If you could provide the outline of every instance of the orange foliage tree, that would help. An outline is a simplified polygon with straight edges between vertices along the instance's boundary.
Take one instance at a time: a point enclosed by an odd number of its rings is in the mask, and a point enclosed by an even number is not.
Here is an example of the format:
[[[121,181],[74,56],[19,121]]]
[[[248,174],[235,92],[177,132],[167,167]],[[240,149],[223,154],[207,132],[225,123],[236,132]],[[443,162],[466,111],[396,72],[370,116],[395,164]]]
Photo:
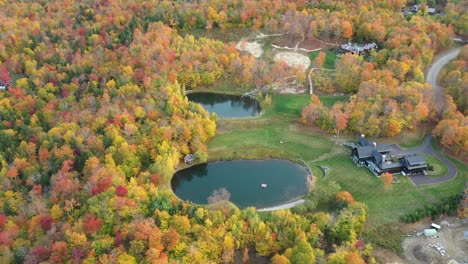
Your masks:
[[[380,176],[380,177],[383,182],[385,187],[386,187],[390,186],[393,180],[393,175],[391,173],[387,172],[386,172],[384,173]]]

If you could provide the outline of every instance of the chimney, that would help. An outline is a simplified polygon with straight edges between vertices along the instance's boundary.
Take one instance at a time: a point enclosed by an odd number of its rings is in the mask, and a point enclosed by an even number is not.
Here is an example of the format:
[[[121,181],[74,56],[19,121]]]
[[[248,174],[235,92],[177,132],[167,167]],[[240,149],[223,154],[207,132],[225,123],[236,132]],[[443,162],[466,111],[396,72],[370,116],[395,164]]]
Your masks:
[[[386,155],[382,155],[382,162],[385,162],[386,160]]]
[[[376,144],[377,146],[376,142],[372,142],[373,147],[376,148]]]

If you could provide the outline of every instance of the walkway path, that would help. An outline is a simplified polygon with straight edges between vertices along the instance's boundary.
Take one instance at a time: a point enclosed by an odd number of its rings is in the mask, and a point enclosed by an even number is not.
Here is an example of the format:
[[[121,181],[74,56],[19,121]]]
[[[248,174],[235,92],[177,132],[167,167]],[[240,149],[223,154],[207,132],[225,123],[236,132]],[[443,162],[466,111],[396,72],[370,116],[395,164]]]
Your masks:
[[[288,209],[300,204],[302,204],[306,201],[304,199],[300,199],[289,203],[280,205],[278,206],[271,207],[259,209],[256,210],[259,212],[275,211],[284,209]]]

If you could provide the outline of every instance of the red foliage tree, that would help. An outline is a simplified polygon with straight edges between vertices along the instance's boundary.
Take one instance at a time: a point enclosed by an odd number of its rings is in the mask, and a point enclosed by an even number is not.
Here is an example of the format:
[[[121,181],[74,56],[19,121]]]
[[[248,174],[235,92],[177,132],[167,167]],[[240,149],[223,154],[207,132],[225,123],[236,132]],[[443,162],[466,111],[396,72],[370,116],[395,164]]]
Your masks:
[[[30,250],[28,258],[26,262],[29,263],[40,263],[47,260],[49,258],[50,252],[48,249],[41,245]]]
[[[393,180],[393,175],[390,173],[386,172],[381,175],[381,178],[383,182],[385,187],[386,187],[390,186]]]
[[[0,230],[2,230],[7,220],[7,217],[5,215],[1,214],[0,215]]]
[[[99,230],[102,224],[102,220],[98,218],[96,218],[94,214],[88,213],[87,213],[84,218],[83,225],[85,234],[91,234]]]
[[[88,254],[87,253],[84,249],[78,248],[74,248],[73,250],[72,248],[71,259],[71,263],[76,264],[82,263],[83,259],[85,259],[86,258]]]
[[[119,184],[116,188],[115,192],[117,196],[121,197],[125,197],[127,195],[128,191],[128,189],[124,186],[120,185]]]
[[[69,259],[69,255],[68,244],[64,241],[57,241],[52,244],[51,249],[50,255],[49,262],[54,263],[64,263]]]
[[[44,232],[49,231],[52,226],[52,222],[53,224],[54,220],[51,216],[42,216],[39,221],[41,227]]]
[[[354,198],[349,192],[345,191],[341,191],[336,195],[336,199],[339,201],[345,201],[349,204],[352,204],[355,200]]]
[[[118,233],[117,231],[114,239],[114,245],[115,247],[119,247],[122,243],[122,234],[119,230]]]
[[[161,179],[161,178],[160,174],[152,174],[150,177],[152,183],[156,186],[160,183]]]
[[[102,178],[100,178],[95,187],[93,187],[91,191],[92,195],[96,195],[101,193],[107,190],[112,184],[112,180],[111,176],[107,176]]]

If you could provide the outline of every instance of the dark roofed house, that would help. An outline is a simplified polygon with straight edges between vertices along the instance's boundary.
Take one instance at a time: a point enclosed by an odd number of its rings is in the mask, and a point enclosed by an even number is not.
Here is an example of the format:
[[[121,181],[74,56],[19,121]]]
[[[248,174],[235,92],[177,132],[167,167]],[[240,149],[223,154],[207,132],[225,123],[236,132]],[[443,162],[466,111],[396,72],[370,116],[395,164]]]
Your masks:
[[[376,150],[380,153],[389,153],[390,151],[390,146],[387,144],[378,144],[380,145],[376,145]]]
[[[366,146],[362,147],[358,147],[357,150],[357,154],[360,159],[365,159],[369,158],[373,156],[374,148],[373,146]]]
[[[423,157],[414,155],[410,156],[406,156],[397,161],[393,160],[390,151],[390,146],[387,144],[381,144],[379,145],[374,142],[370,143],[365,138],[363,134],[359,139],[356,145],[352,144],[352,159],[356,164],[368,167],[370,171],[376,175],[379,175],[386,172],[393,173],[398,173],[403,172],[407,174],[425,172],[427,165]]]
[[[358,145],[361,146],[371,146],[371,145],[367,140],[364,135],[361,135],[361,136],[358,141]]]
[[[424,172],[427,168],[427,164],[423,157],[419,155],[412,155],[410,156],[406,156],[402,158],[402,164],[403,162],[405,168],[405,172],[409,174],[414,173]]]

